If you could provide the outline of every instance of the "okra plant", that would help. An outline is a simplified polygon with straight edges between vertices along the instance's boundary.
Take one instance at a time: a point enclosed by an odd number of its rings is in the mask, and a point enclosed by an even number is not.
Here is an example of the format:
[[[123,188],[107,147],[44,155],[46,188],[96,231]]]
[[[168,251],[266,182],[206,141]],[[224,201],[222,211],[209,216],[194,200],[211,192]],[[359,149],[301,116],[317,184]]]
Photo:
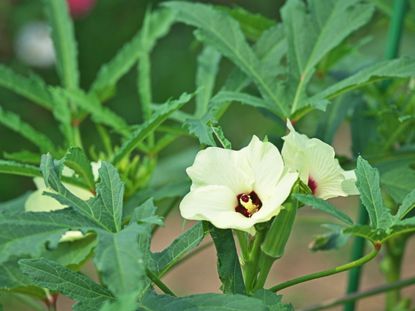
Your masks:
[[[316,301],[310,311],[343,304],[346,310],[354,310],[357,299],[386,292],[385,309],[412,310],[414,301],[401,295],[400,288],[415,284],[415,279],[401,279],[401,266],[407,243],[415,231],[415,92],[415,58],[397,56],[400,40],[404,28],[414,38],[410,17],[414,14],[407,1],[321,0],[287,0],[274,19],[241,8],[194,2],[167,1],[147,9],[140,29],[108,62],[102,65],[89,88],[80,83],[83,70],[79,63],[73,20],[65,0],[44,0],[42,4],[50,26],[58,83],[50,85],[35,73],[21,73],[11,65],[0,64],[0,87],[47,111],[56,121],[54,134],[39,130],[37,120],[26,121],[19,113],[0,106],[0,124],[32,143],[34,148],[4,150],[0,164],[1,179],[17,174],[33,180],[37,188],[0,204],[0,289],[8,296],[15,296],[34,310],[57,310],[57,302],[62,295],[74,300],[73,310],[124,310],[294,310],[294,306],[283,296],[284,288],[350,270],[346,295],[328,302]],[[286,252],[295,221],[309,207],[328,216],[327,233],[312,240],[312,251],[335,250],[351,242],[353,254],[340,265],[277,283],[268,277],[271,269]],[[191,48],[198,53],[194,89],[178,90],[181,96],[172,96],[161,103],[153,100],[159,86],[151,82],[154,69],[153,55],[161,39],[174,33],[179,29],[192,29],[194,37]],[[212,239],[217,255],[217,270],[222,292],[179,296],[163,280],[164,275],[197,252],[203,239]],[[141,121],[127,121],[106,104],[118,95],[123,77],[132,72],[136,83],[129,91],[138,93]],[[151,252],[150,247],[155,232],[175,210],[193,224],[161,252]],[[363,54],[367,36],[379,19],[390,23],[384,60]],[[378,256],[386,284],[368,291],[359,291],[360,267]],[[331,145],[340,125],[346,123],[351,129],[352,151],[349,156],[338,157]],[[243,104],[272,122],[274,131],[261,134],[262,124],[254,119],[248,126],[237,112]],[[328,198],[354,196],[359,199],[359,218],[354,220],[347,210],[337,209]],[[242,148],[233,148],[231,130],[227,130],[227,120],[233,120],[234,132],[253,127]],[[199,150],[181,164],[167,149],[173,145],[183,153],[195,147]],[[99,278],[92,279],[80,270],[88,263],[92,264]],[[156,174],[163,175],[163,182],[155,182]],[[83,139],[87,133],[94,136],[93,141]],[[185,179],[178,178],[176,173],[187,174]],[[11,310],[5,302],[3,310]],[[176,77],[187,73],[175,72]]]

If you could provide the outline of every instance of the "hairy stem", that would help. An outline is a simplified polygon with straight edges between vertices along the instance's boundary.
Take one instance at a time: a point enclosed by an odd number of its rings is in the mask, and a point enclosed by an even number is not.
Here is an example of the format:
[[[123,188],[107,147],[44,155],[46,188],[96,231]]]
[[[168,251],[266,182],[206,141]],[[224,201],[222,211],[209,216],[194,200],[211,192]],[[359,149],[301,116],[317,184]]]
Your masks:
[[[309,307],[300,311],[314,311],[326,309],[332,307],[361,299],[380,294],[405,287],[410,286],[415,284],[415,277],[414,277],[398,281],[377,287],[364,291],[347,295],[343,297],[335,299],[331,299],[320,304]]]
[[[318,278],[320,278],[343,272],[362,265],[368,262],[377,256],[380,248],[376,246],[370,253],[364,256],[359,259],[337,267],[322,271],[306,275],[284,282],[270,288],[269,290],[275,292],[297,284],[305,282]]]

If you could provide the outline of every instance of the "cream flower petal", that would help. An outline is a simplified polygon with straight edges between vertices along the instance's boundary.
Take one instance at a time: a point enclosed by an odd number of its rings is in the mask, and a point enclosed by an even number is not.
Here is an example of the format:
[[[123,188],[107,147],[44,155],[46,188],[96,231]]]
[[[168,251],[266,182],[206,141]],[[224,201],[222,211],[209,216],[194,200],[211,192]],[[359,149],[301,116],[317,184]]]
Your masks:
[[[247,191],[251,188],[254,181],[252,176],[250,176],[250,170],[247,166],[247,162],[242,159],[237,151],[229,150],[216,147],[210,147],[204,150],[203,150],[198,153],[192,166],[185,170],[192,181],[191,191],[199,187],[209,185],[221,185],[229,188],[236,193],[243,193]]]
[[[84,237],[83,233],[79,231],[75,231],[71,230],[72,231],[68,231],[63,234],[59,241],[62,242],[70,242],[78,240],[84,238]]]
[[[38,189],[31,194],[27,199],[25,203],[25,210],[33,212],[44,212],[62,209],[66,207],[62,205],[56,200],[46,195],[43,195],[43,192],[55,192],[51,189],[47,188],[42,178],[37,177],[33,179]],[[87,200],[93,196],[93,194],[86,190],[79,187],[67,184],[64,184],[67,189],[75,195],[84,200]]]
[[[282,151],[282,155],[285,163],[288,168],[299,172],[300,178],[303,182],[309,185],[315,195],[320,198],[325,199],[341,196],[346,196],[359,193],[354,185],[355,178],[353,179],[349,172],[350,177],[346,177],[345,172],[341,167],[335,157],[335,150],[329,145],[316,138],[311,139],[304,135],[297,133],[289,121],[286,126],[291,130],[289,134],[283,138],[285,142]]]
[[[354,170],[348,170],[350,171],[345,171],[344,170],[343,175],[345,179],[342,183],[342,188],[344,192],[348,195],[357,195],[359,194],[359,190],[357,189],[356,184],[357,179]]]
[[[246,160],[251,171],[249,175],[252,175],[255,181],[253,187],[260,197],[266,197],[271,193],[278,183],[284,169],[284,164],[278,149],[271,143],[261,141],[254,135],[248,146],[240,150],[241,157]]]
[[[274,188],[270,195],[263,197],[262,202],[263,204],[260,210],[252,215],[251,219],[257,223],[264,222],[269,220],[273,217],[279,214],[281,206],[288,197],[295,182],[297,181],[298,175],[297,173],[288,173],[283,175],[281,179],[278,183]]]

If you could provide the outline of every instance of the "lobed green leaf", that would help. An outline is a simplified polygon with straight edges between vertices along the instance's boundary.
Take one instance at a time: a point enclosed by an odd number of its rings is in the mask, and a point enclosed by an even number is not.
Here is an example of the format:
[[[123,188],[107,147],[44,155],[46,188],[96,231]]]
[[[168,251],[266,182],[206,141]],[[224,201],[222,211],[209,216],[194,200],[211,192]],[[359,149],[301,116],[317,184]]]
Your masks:
[[[101,92],[116,85],[119,80],[137,61],[140,55],[144,51],[148,51],[152,49],[157,40],[167,34],[174,21],[174,14],[167,10],[158,10],[149,14],[149,26],[144,37],[141,30],[134,36],[132,40],[119,50],[113,59],[109,62],[101,67],[91,87],[91,91],[97,92]]]
[[[58,73],[65,88],[72,90],[77,89],[79,85],[79,75],[77,57],[77,49],[72,20],[68,12],[68,3],[64,0],[44,0],[45,5],[50,24],[52,28],[52,37],[56,53],[57,65]]]
[[[221,56],[214,48],[208,46],[203,49],[198,58],[198,65],[196,77],[196,85],[198,90],[199,90],[196,94],[196,107],[194,115],[198,118],[202,117],[208,110],[209,102],[212,96],[213,90]]]
[[[139,235],[149,234],[145,227],[132,223],[121,231],[116,233],[106,232],[100,232],[98,236],[98,243],[95,256],[94,261],[104,283],[115,296],[125,295],[135,293],[136,295],[145,288],[147,284],[146,269],[143,250],[139,248],[138,239]]]
[[[183,297],[173,297],[165,295],[159,296],[151,293],[145,296],[145,297],[138,307],[140,311],[148,310],[157,311],[172,311],[176,310],[187,311],[247,311],[249,310],[264,311],[270,310],[261,300],[251,297],[243,295],[202,294]]]
[[[392,224],[392,217],[388,208],[384,205],[381,193],[379,179],[379,174],[377,170],[371,167],[368,162],[359,156],[357,160],[357,166],[356,171],[357,181],[356,185],[361,195],[362,202],[368,212],[370,221],[372,226],[377,229],[386,229]]]
[[[347,224],[348,225],[353,225],[353,220],[346,214],[339,210],[335,207],[326,201],[322,199],[316,197],[312,195],[296,194],[294,196],[296,199],[304,204],[308,205],[315,209],[317,209],[330,215]]]
[[[248,44],[241,30],[238,22],[228,15],[206,4],[170,1],[164,5],[178,13],[177,17],[180,21],[198,28],[195,34],[198,39],[214,47],[222,54],[237,65],[257,86],[264,98],[276,106],[280,116],[288,116],[287,108],[283,104],[275,91],[275,84],[264,71],[260,61],[252,49]]]
[[[53,102],[49,92],[47,86],[41,78],[33,74],[32,73],[29,77],[25,77],[21,75],[16,73],[12,70],[6,66],[0,65],[0,86],[9,89],[14,92],[30,100],[44,108],[48,109],[52,109],[53,105]]]
[[[8,213],[0,213],[0,262],[6,261],[13,256],[39,256],[45,249],[45,245],[48,241],[52,245],[56,245],[64,233],[69,230],[86,230],[99,228],[97,225],[85,217],[76,212],[70,208],[51,212],[24,212],[18,213],[14,212]]]
[[[218,268],[219,277],[222,283],[221,289],[225,294],[229,293],[236,294],[245,294],[245,287],[238,256],[232,232],[229,228],[225,230],[216,228],[210,224],[208,224],[210,233],[215,245],[218,258],[217,264]]]
[[[113,295],[105,288],[99,285],[83,274],[73,271],[47,259],[42,258],[40,259],[25,259],[18,261],[21,269],[37,286],[49,289],[49,290],[59,292],[84,305],[89,306],[86,308],[74,307],[74,310],[99,310],[101,305],[105,302],[114,300]]]
[[[315,107],[319,107],[322,101],[336,97],[343,93],[383,79],[392,78],[409,78],[415,76],[415,60],[410,58],[399,58],[401,59],[389,60],[380,62],[361,70],[349,77],[338,82],[321,92],[313,96],[309,100],[309,104]]]
[[[165,249],[161,252],[153,254],[153,268],[157,274],[161,277],[182,259],[184,255],[185,255],[195,248],[201,243],[205,236],[207,232],[206,232],[202,222],[199,222],[182,234],[176,239]]]
[[[127,155],[144,139],[151,133],[163,122],[175,111],[179,109],[191,99],[193,96],[186,93],[183,93],[178,99],[174,100],[170,100],[164,104],[153,114],[151,118],[141,125],[131,134],[115,153],[111,162],[115,165],[123,159]]]
[[[94,190],[95,188],[95,183],[91,165],[90,162],[82,149],[77,147],[71,147],[68,151],[64,157],[63,160],[66,166],[72,169],[79,175],[80,175],[88,186],[89,189]]]

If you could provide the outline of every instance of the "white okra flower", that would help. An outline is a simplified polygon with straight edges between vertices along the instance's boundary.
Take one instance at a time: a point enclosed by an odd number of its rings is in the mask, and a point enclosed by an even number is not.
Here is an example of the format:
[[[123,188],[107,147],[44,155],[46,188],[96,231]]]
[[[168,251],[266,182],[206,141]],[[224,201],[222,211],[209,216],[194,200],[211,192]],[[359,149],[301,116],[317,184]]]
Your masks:
[[[314,195],[319,198],[326,199],[341,196],[357,195],[359,193],[355,185],[356,177],[353,170],[347,171],[343,170],[335,156],[335,151],[331,146],[316,138],[309,138],[305,135],[296,132],[290,121],[287,122],[290,133],[284,137],[284,144],[282,150],[282,156],[287,167],[292,170],[298,172],[301,180],[308,185]]]
[[[228,228],[241,230],[254,234],[255,230],[254,225],[269,220],[280,212],[282,204],[290,194],[293,185],[298,177],[298,173],[287,173],[279,150],[271,143],[261,141],[254,135],[249,145],[237,151],[214,147],[210,147],[198,153],[192,166],[187,169],[187,173],[192,181],[191,191],[186,195],[180,204],[180,211],[184,218],[194,220],[206,220],[219,228]]]

